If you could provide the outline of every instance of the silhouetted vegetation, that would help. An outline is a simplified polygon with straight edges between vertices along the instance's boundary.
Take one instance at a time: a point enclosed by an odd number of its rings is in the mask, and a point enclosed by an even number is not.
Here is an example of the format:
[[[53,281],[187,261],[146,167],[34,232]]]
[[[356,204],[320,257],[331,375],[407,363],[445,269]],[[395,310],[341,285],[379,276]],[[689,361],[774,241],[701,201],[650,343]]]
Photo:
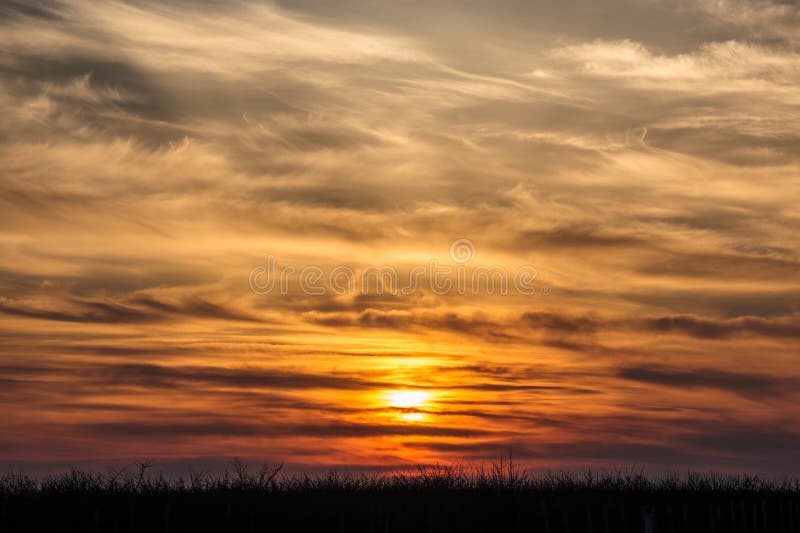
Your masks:
[[[487,468],[441,465],[419,467],[415,472],[368,476],[331,473],[323,476],[283,475],[280,466],[264,466],[254,470],[236,459],[228,470],[218,475],[194,474],[186,478],[168,479],[153,473],[153,465],[147,462],[103,474],[74,471],[58,476],[36,478],[20,473],[7,473],[0,478],[0,531],[161,532],[239,531],[430,532],[582,532],[613,533],[642,532],[787,533],[800,531],[800,481],[796,479],[770,480],[749,476],[724,476],[694,473],[651,477],[639,471],[530,474],[506,459]]]

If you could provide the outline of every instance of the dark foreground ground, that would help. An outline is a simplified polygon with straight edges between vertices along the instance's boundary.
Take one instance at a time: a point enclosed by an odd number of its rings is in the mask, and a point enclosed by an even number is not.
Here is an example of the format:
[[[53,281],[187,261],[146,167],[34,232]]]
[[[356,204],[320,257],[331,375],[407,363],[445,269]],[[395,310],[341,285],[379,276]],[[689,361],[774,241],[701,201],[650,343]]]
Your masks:
[[[413,474],[372,477],[286,477],[267,467],[251,474],[241,463],[235,463],[230,471],[217,477],[193,476],[187,480],[168,480],[147,474],[145,467],[102,475],[74,472],[59,477],[36,479],[20,474],[6,474],[0,482],[0,531],[117,532],[348,532],[462,532],[625,533],[694,532],[727,533],[800,533],[800,484],[799,480],[767,481],[752,477],[724,477],[696,474],[651,478],[639,473],[526,475],[507,465],[496,465],[487,471],[443,467],[423,468]]]

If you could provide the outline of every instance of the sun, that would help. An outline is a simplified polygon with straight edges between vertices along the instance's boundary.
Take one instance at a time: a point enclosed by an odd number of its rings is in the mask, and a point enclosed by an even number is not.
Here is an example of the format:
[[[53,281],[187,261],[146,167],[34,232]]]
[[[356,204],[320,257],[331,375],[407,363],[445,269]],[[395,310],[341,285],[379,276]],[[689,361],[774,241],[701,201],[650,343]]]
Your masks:
[[[430,393],[425,391],[411,390],[400,390],[387,392],[385,396],[389,407],[404,408],[420,408],[425,406],[431,397]]]
[[[427,418],[427,413],[419,411],[427,407],[432,396],[430,392],[415,390],[396,390],[384,392],[384,400],[387,406],[400,411],[392,414],[398,419],[408,422],[424,422]]]

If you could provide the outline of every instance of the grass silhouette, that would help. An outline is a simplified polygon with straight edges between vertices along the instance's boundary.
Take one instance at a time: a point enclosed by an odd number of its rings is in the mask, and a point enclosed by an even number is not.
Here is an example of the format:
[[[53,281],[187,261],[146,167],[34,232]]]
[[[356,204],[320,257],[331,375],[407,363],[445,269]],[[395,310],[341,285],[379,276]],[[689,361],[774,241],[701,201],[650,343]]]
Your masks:
[[[508,458],[487,466],[443,465],[420,466],[414,471],[369,476],[332,473],[319,476],[282,474],[282,465],[264,465],[254,470],[238,458],[221,474],[200,473],[172,480],[155,473],[151,461],[101,474],[73,470],[65,474],[38,478],[21,473],[7,473],[0,477],[0,531],[163,532],[241,531],[428,532],[514,532],[518,531],[622,533],[637,532],[793,533],[800,531],[800,479],[766,479],[754,476],[690,473],[654,477],[637,470],[566,472],[535,474],[520,469]]]

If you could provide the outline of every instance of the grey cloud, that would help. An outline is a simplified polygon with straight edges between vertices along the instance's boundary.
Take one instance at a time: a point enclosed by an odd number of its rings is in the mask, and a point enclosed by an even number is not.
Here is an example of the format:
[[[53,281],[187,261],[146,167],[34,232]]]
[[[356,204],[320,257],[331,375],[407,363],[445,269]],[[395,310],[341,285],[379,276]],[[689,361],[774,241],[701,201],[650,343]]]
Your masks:
[[[261,322],[262,320],[245,312],[231,309],[198,296],[187,296],[174,302],[159,300],[150,296],[135,296],[120,300],[67,297],[50,307],[7,298],[0,299],[0,312],[10,315],[39,319],[68,322],[117,324],[132,323],[159,322],[175,316],[256,322]]]
[[[381,386],[381,382],[354,375],[317,374],[283,370],[246,368],[232,369],[204,366],[167,366],[147,364],[119,364],[111,366],[98,367],[87,372],[88,377],[96,376],[101,382],[110,382],[122,385],[135,385],[147,387],[170,387],[182,383],[196,385],[264,388],[275,389],[316,389],[359,390]]]
[[[690,435],[682,439],[687,443],[698,448],[721,454],[750,455],[757,454],[762,457],[766,457],[776,461],[792,461],[796,464],[800,457],[800,434],[794,426],[775,426],[768,424],[758,427],[742,424],[732,424],[727,428],[720,428],[716,431],[709,431]]]
[[[793,338],[800,337],[800,324],[797,319],[781,320],[772,320],[756,317],[747,317],[718,321],[689,316],[671,316],[651,319],[644,322],[645,328],[658,332],[680,332],[698,338],[718,339],[738,334],[753,334],[779,338]]]
[[[395,310],[390,300],[385,309],[369,309],[359,312],[312,312],[305,315],[306,319],[314,323],[331,327],[362,327],[405,330],[412,329],[427,329],[449,331],[482,337],[488,340],[519,342],[531,340],[530,333],[542,332],[548,336],[543,340],[550,345],[581,351],[601,347],[587,342],[585,338],[572,338],[583,335],[617,331],[649,332],[678,334],[701,339],[722,339],[743,335],[755,335],[778,339],[790,339],[800,336],[800,327],[794,314],[766,318],[755,316],[747,316],[735,318],[723,318],[688,315],[668,315],[638,318],[634,317],[607,317],[546,312],[527,312],[505,321],[487,318],[479,314],[471,316],[417,309]]]
[[[671,464],[696,465],[706,464],[702,457],[689,451],[678,449],[668,444],[625,442],[568,441],[570,442],[544,443],[534,446],[526,441],[495,440],[473,443],[440,443],[434,442],[406,443],[406,447],[423,449],[433,452],[454,454],[474,460],[491,460],[502,456],[511,451],[515,460],[551,460],[555,458],[562,463],[575,462],[582,464],[595,464],[599,461],[617,463],[647,465],[667,465]]]
[[[642,293],[619,292],[618,296],[625,300],[644,304],[666,310],[672,313],[692,313],[701,316],[705,315],[730,317],[755,316],[772,319],[800,311],[800,292],[796,290],[751,290],[743,286],[722,291],[710,288],[688,290],[681,288],[675,288],[668,290],[654,290]]]
[[[164,313],[176,315],[184,315],[192,317],[233,320],[255,322],[264,321],[250,314],[218,304],[198,296],[190,296],[184,297],[175,302],[160,300],[151,296],[137,296],[130,299],[131,303],[151,308]]]
[[[511,342],[519,338],[503,324],[495,322],[481,316],[463,316],[456,313],[438,313],[398,311],[390,310],[367,309],[359,313],[346,312],[342,313],[309,313],[305,315],[307,320],[317,324],[333,327],[362,327],[405,330],[410,329],[428,329],[448,331],[481,337],[488,341],[501,342]]]
[[[699,368],[685,369],[652,365],[638,365],[619,368],[616,374],[622,378],[638,382],[665,386],[682,389],[691,388],[714,388],[756,399],[760,398],[769,399],[790,397],[800,386],[800,380],[796,378],[761,374],[749,374],[732,372],[715,368]]]
[[[436,453],[445,453],[473,460],[487,460],[506,454],[510,448],[515,459],[557,460],[563,463],[576,462],[581,465],[594,464],[600,461],[617,465],[635,464],[649,467],[680,466],[685,467],[739,469],[756,468],[783,475],[796,470],[786,466],[796,463],[798,434],[789,427],[743,422],[716,421],[699,419],[686,424],[693,430],[673,437],[665,436],[657,440],[636,440],[630,436],[624,437],[614,431],[614,425],[604,425],[609,432],[593,440],[576,440],[539,442],[533,446],[528,439],[512,438],[486,439],[473,442],[456,443],[425,441],[406,443],[406,447],[422,449]],[[670,430],[665,423],[660,430],[667,436]]]
[[[260,423],[248,423],[223,419],[211,419],[202,422],[192,423],[177,421],[160,423],[152,422],[93,423],[80,425],[76,428],[95,437],[110,438],[144,437],[185,438],[214,435],[281,437],[286,438],[301,436],[307,437],[330,438],[334,437],[347,438],[360,438],[373,436],[398,435],[412,436],[416,435],[446,437],[462,437],[486,435],[488,431],[471,428],[451,428],[431,426],[364,424],[333,422],[326,424],[313,423],[303,424],[289,424],[280,422]]]
[[[156,318],[152,315],[135,308],[113,302],[94,301],[80,302],[78,309],[66,311],[36,307],[19,303],[5,298],[0,302],[0,312],[11,315],[37,319],[70,322],[97,323],[133,323],[151,321]]]
[[[525,249],[556,248],[599,248],[604,249],[624,247],[643,247],[648,241],[645,237],[631,234],[606,234],[590,228],[567,227],[565,228],[556,228],[549,230],[535,230],[525,232],[519,235],[515,242],[516,246]]]
[[[696,5],[682,3],[682,10],[673,2],[656,3],[638,0],[615,0],[601,5],[588,1],[576,2],[565,11],[563,4],[550,0],[527,2],[516,0],[503,0],[489,5],[476,1],[455,4],[449,0],[396,4],[358,0],[349,1],[346,7],[335,9],[327,3],[310,0],[288,2],[283,0],[279,3],[285,8],[316,17],[326,22],[359,26],[365,25],[413,34],[430,43],[442,54],[472,52],[476,59],[488,63],[487,52],[475,43],[470,46],[462,41],[466,35],[480,33],[487,39],[503,43],[523,43],[534,49],[546,39],[560,37],[570,39],[592,39],[602,36],[639,39],[666,48],[681,49],[690,43],[721,39],[731,32],[702,23],[703,11]],[[448,23],[447,31],[443,31],[440,21],[446,18]]]
[[[611,325],[599,318],[588,316],[574,316],[555,313],[533,312],[527,312],[522,314],[521,319],[524,324],[535,329],[541,329],[550,331],[563,332],[575,334],[580,333],[593,333],[602,328]]]
[[[41,18],[48,20],[58,20],[64,18],[59,12],[60,3],[52,0],[29,0],[25,1],[13,0],[2,0],[0,3],[0,12],[7,16],[16,18],[25,17]]]
[[[640,273],[651,275],[666,275],[693,278],[713,277],[718,278],[759,279],[770,279],[777,276],[795,279],[800,277],[800,261],[776,257],[750,256],[731,254],[722,254],[680,253],[665,257],[659,261],[646,264],[639,268]]]
[[[771,135],[759,135],[743,133],[736,128],[734,124],[721,124],[717,127],[683,128],[679,127],[668,129],[656,127],[648,130],[647,140],[649,144],[663,149],[682,152],[737,165],[753,167],[794,164],[800,163],[800,131],[795,134]],[[746,128],[746,123],[740,125]]]

